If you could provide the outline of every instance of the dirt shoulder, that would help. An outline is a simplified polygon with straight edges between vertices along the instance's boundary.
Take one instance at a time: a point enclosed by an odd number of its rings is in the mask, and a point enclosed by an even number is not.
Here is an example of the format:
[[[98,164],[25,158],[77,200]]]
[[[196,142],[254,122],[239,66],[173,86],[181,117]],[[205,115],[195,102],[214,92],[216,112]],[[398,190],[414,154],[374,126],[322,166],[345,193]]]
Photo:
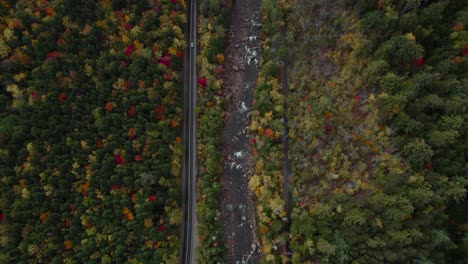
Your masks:
[[[261,2],[253,0],[244,1],[233,1],[230,25],[230,30],[228,34],[227,57],[224,76],[225,112],[224,128],[222,138],[223,153],[224,157],[222,183],[224,196],[222,202],[222,220],[225,232],[224,239],[227,250],[227,263],[254,263],[259,262],[260,248],[255,236],[255,217],[251,193],[248,187],[248,183],[253,170],[253,160],[251,156],[251,151],[249,131],[250,122],[249,113],[252,106],[253,96],[257,76],[260,51],[258,45],[260,37],[259,11]]]

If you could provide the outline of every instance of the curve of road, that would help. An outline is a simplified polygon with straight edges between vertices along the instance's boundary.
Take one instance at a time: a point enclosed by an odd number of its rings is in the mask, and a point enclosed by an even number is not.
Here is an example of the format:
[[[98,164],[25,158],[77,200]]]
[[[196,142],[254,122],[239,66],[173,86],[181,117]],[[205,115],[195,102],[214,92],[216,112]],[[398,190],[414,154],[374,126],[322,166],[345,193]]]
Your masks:
[[[187,264],[195,263],[194,258],[194,235],[196,227],[196,217],[195,204],[196,196],[195,192],[196,188],[196,152],[195,117],[194,110],[196,103],[196,51],[197,47],[196,43],[196,22],[197,18],[196,7],[196,0],[189,0],[186,14],[187,18],[186,33],[186,39],[187,45],[185,50],[184,67],[184,109],[183,142],[184,147],[183,168],[183,217],[181,258],[180,263]]]

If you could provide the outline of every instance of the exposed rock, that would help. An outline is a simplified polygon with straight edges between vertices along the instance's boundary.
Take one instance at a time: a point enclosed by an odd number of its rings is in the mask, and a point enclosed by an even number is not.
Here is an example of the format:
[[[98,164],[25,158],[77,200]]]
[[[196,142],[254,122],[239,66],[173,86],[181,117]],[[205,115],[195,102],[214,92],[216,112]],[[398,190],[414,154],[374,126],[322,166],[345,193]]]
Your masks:
[[[234,209],[232,204],[230,203],[229,202],[226,206],[226,210],[229,211],[233,211],[233,209]]]

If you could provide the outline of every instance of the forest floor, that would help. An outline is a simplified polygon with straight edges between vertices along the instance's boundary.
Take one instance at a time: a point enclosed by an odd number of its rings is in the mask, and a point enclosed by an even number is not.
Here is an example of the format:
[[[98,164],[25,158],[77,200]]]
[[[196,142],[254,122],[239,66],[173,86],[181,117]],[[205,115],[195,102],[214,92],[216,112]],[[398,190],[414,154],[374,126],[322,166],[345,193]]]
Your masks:
[[[260,1],[252,0],[244,0],[242,1],[233,1],[232,12],[229,31],[227,37],[227,58],[225,62],[224,84],[225,104],[225,111],[224,130],[222,136],[223,153],[224,157],[222,183],[224,196],[222,202],[222,221],[224,229],[224,240],[227,250],[227,263],[258,263],[260,256],[260,243],[256,240],[255,229],[255,211],[253,205],[252,194],[247,186],[253,170],[253,159],[251,151],[249,131],[250,123],[250,111],[253,101],[253,93],[255,88],[260,54],[259,46],[261,25],[259,21]]]

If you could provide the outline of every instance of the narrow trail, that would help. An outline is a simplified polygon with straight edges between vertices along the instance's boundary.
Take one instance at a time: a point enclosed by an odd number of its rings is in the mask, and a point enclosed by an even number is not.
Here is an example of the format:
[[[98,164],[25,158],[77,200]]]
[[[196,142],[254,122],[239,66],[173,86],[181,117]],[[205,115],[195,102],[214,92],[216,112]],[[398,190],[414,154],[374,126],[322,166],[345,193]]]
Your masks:
[[[249,132],[250,122],[249,114],[253,100],[253,93],[256,83],[260,53],[259,43],[261,26],[259,13],[261,2],[257,0],[233,0],[230,27],[228,34],[226,69],[224,76],[226,102],[225,106],[226,110],[222,140],[224,160],[223,165],[222,185],[224,195],[221,208],[221,216],[224,229],[224,240],[227,250],[226,263],[242,264],[251,263],[258,263],[260,258],[260,248],[255,235],[255,211],[253,207],[252,194],[247,186],[253,170],[253,159],[251,151]]]
[[[283,194],[285,202],[285,209],[287,221],[285,227],[285,232],[289,235],[291,223],[291,201],[290,186],[291,172],[290,168],[288,152],[289,148],[289,140],[288,136],[289,130],[288,119],[287,115],[288,109],[288,68],[288,62],[284,61],[283,62],[281,74],[281,83],[282,87],[281,92],[284,98],[284,110],[286,114],[283,118],[283,128],[284,130],[282,134],[283,152],[282,168],[283,180]],[[281,40],[284,44],[286,40],[286,24],[281,29]],[[289,238],[286,241],[286,251],[287,255],[290,251],[289,246]]]

